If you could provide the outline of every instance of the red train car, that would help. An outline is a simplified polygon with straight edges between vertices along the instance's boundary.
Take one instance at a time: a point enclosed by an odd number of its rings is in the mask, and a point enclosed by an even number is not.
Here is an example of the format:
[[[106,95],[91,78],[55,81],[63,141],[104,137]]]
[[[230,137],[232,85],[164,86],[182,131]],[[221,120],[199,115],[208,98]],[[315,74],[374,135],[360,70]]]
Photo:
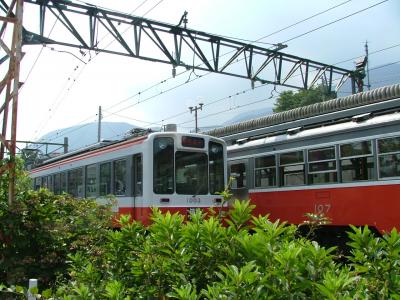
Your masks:
[[[234,178],[232,188],[235,196],[241,199],[249,198],[256,206],[255,214],[269,214],[272,220],[278,219],[295,224],[300,224],[307,219],[305,215],[309,213],[322,214],[330,219],[330,228],[348,228],[349,223],[356,226],[369,226],[380,232],[390,231],[393,227],[400,229],[400,84],[368,92],[328,101],[215,130],[207,133],[221,137],[228,143],[228,174]]]

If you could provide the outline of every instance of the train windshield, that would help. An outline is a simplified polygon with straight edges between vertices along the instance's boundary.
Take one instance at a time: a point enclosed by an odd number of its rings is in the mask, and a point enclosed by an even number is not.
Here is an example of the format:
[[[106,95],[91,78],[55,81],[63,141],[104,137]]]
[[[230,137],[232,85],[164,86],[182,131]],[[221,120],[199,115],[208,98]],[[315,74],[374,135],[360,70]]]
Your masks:
[[[174,153],[174,142],[172,138],[168,137],[159,137],[154,140],[153,191],[157,194],[171,194],[175,193],[183,195],[200,195],[215,194],[224,190],[224,156],[223,145],[216,142],[210,141],[208,145],[208,154],[205,148],[204,151],[191,151],[179,150]]]
[[[191,152],[181,151],[177,151],[175,155],[176,171],[176,190],[177,194],[203,195],[208,193],[208,183],[207,162],[208,162],[206,153]]]

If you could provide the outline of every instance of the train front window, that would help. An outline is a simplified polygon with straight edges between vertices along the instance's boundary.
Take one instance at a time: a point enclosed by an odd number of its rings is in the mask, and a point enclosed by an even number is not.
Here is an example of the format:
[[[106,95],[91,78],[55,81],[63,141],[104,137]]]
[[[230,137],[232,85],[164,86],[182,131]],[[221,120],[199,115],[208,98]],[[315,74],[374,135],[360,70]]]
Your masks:
[[[207,159],[207,155],[204,153],[191,152],[181,151],[177,151],[175,155],[176,163],[176,190],[177,194],[198,195],[203,195],[208,193]]]
[[[400,137],[396,137],[394,138],[389,138],[378,140],[378,146],[379,168],[379,178],[383,178],[400,177]]]
[[[154,145],[153,173],[153,187],[154,193],[159,194],[172,194],[174,191],[174,140],[169,137],[162,137],[154,139]]]
[[[374,159],[372,155],[372,148],[371,141],[360,141],[362,142],[357,142],[345,144],[340,145],[341,169],[342,181],[345,182],[357,181],[366,180],[372,180],[374,177]]]
[[[209,176],[210,194],[215,194],[224,190],[224,166],[223,149],[223,145],[215,142],[209,141]]]

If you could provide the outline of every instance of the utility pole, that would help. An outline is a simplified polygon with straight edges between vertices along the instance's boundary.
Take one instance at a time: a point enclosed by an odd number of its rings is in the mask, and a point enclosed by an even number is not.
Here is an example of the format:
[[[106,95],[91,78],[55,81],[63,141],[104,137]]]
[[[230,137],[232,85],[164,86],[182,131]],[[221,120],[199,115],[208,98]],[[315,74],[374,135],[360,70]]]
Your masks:
[[[365,45],[365,49],[366,61],[367,81],[367,87],[369,91],[370,89],[370,85],[369,68],[369,60],[368,47],[368,43],[366,40]]]
[[[100,144],[101,138],[101,126],[102,114],[102,110],[101,106],[99,106],[98,117],[98,138],[97,140]]]
[[[198,130],[198,123],[197,112],[198,110],[202,110],[203,103],[199,103],[199,105],[194,107],[189,107],[190,112],[193,113],[194,110],[195,114],[195,131],[197,134]]]
[[[9,172],[9,179],[8,202],[11,206],[15,199],[15,170],[16,148],[17,115],[18,109],[18,95],[21,84],[19,80],[20,68],[20,64],[22,57],[22,36],[23,0],[13,0],[9,6],[2,0],[0,4],[3,13],[0,17],[1,26],[0,33],[0,42],[2,50],[7,54],[1,61],[0,64],[3,70],[7,67],[2,65],[8,60],[8,69],[7,73],[0,83],[0,94],[4,95],[3,90],[5,90],[4,102],[0,109],[0,113],[3,117],[2,128],[0,135],[0,160],[4,159],[7,150],[9,154],[9,159],[7,163],[0,167],[0,174],[3,174],[7,169]],[[8,25],[8,29],[13,26],[12,35],[10,44],[5,33]],[[6,137],[9,132],[11,136],[8,142]],[[9,123],[11,123],[11,129],[7,128]]]

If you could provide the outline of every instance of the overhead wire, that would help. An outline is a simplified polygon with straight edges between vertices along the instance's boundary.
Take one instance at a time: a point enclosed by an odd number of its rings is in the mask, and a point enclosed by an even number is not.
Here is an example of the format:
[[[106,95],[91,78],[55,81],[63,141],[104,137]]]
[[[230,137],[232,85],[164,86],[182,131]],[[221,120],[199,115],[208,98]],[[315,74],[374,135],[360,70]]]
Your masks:
[[[285,27],[268,35],[257,40],[256,41],[256,42],[266,37],[272,36],[272,35],[292,27],[308,20],[315,17],[327,12],[345,4],[351,1],[352,0],[348,0],[341,3],[337,5],[331,7],[327,9],[295,23]],[[115,112],[116,113],[120,112],[121,111],[148,100],[160,95],[164,93],[159,93],[158,95],[152,96],[144,100],[132,105],[130,105],[126,107]],[[116,106],[133,98],[133,97],[141,95],[141,92],[139,92],[134,95],[126,98],[111,107],[107,108],[110,109]],[[145,90],[148,90],[163,83],[172,78],[171,77],[158,83],[147,89]],[[189,79],[186,83],[190,82],[203,76],[210,74],[211,73],[207,73],[207,74],[200,76],[196,77],[193,79],[189,78]],[[146,14],[160,4],[163,0],[161,0],[148,11],[143,15],[145,15]],[[181,84],[173,88],[168,89],[166,92],[170,91],[174,89],[183,85],[184,84]],[[184,71],[176,75],[178,76],[187,72],[189,71]]]
[[[320,29],[356,14],[388,1],[389,0],[381,1],[381,2],[349,15],[314,29],[303,34],[295,37],[284,42],[290,41],[294,39]],[[334,6],[322,12],[316,14],[301,21],[297,22],[271,34],[265,37],[271,36],[273,34],[277,33],[294,26],[311,18],[345,4],[352,0],[349,0]],[[146,99],[132,105],[126,107],[115,112],[117,113],[128,108],[156,97],[162,94],[172,90],[183,85],[184,84],[179,85],[169,89],[156,95],[154,95]],[[112,108],[126,101],[131,99],[136,96],[140,96],[142,92],[139,92],[134,95],[127,98],[112,106]],[[146,90],[150,90],[152,87],[157,86],[163,83],[172,78],[167,79],[162,81],[154,85]],[[185,71],[177,75],[183,74],[189,71]],[[154,6],[154,7],[163,1],[162,0]],[[192,80],[199,79],[197,77]],[[182,112],[177,115],[183,114]],[[206,74],[200,77],[207,75]],[[190,82],[193,80],[188,81]]]
[[[162,2],[165,0],[160,0],[160,1],[145,13],[146,14],[150,13],[153,10]],[[134,13],[137,9],[139,9],[142,5],[148,1],[149,0],[144,0],[141,4],[134,9],[130,14]],[[91,116],[82,121],[77,124],[79,124],[86,121],[94,116],[92,114]],[[84,2],[82,3],[89,4],[82,1],[78,1],[80,2]],[[106,46],[107,47],[109,47],[111,43]],[[79,75],[82,73],[81,71]],[[90,58],[89,62],[91,60]],[[74,82],[76,81],[75,79]],[[92,5],[91,3],[90,5]],[[69,131],[68,133],[70,133]]]
[[[336,5],[335,5],[323,11],[317,13],[311,16],[294,23],[290,25],[280,29],[272,33],[260,38],[252,42],[257,42],[267,37],[271,36],[275,34],[283,31],[301,23],[302,23],[315,17],[323,14],[336,8],[348,3],[352,1],[353,0],[348,0]],[[107,108],[110,109],[137,96],[141,94],[141,92],[140,92],[133,95],[124,99],[111,107]],[[189,82],[200,78],[207,75],[212,74],[212,72],[208,72],[204,74],[193,79],[189,76],[188,81]],[[174,78],[174,77],[170,77],[152,86],[154,87],[166,82],[166,81]],[[192,72],[192,69],[189,69],[177,74],[175,77],[182,75],[188,72]],[[230,51],[226,53],[221,55],[221,57],[228,54],[232,52],[233,51]],[[203,64],[201,64],[197,66],[201,66]],[[131,107],[132,106],[128,106],[127,108]],[[221,37],[225,37],[227,36],[223,36]],[[276,44],[271,44],[274,45]]]
[[[378,66],[374,67],[369,69],[370,71],[378,69],[383,68],[396,64],[400,63],[400,60],[398,61],[393,62]]]
[[[281,43],[285,43],[295,39],[296,38],[300,37],[320,29],[345,19],[349,18],[349,17],[357,14],[372,8],[383,3],[388,1],[389,0],[385,0],[380,2],[353,13],[344,17],[335,20],[326,24],[313,29],[295,37],[287,40]],[[285,27],[281,30],[276,31],[273,33],[269,35],[265,36],[266,37],[271,36],[271,35],[292,27],[300,23],[310,19],[314,17],[338,7],[347,3],[351,1],[346,1],[330,8],[305,19],[301,21],[295,23],[291,25]],[[396,45],[382,49],[378,51],[372,52],[369,54],[377,53],[381,51],[387,50],[398,46]],[[212,72],[209,72],[202,76],[206,76]],[[181,115],[184,113],[180,113],[177,115]]]
[[[383,1],[376,3],[363,9],[359,10],[355,12],[333,21],[317,27],[313,29],[299,35],[293,37],[282,42],[282,43],[286,43],[290,41],[294,40],[298,38],[309,34],[318,30],[326,27],[333,24],[343,20],[360,13],[365,11],[389,1],[390,0],[383,0]]]
[[[371,55],[385,51],[395,48],[400,46],[400,44],[396,44],[394,45],[377,50],[370,52],[369,51],[369,55]],[[341,64],[347,62],[363,57],[365,55],[358,55],[360,56],[352,57],[352,58],[341,61],[334,64],[335,65]]]

